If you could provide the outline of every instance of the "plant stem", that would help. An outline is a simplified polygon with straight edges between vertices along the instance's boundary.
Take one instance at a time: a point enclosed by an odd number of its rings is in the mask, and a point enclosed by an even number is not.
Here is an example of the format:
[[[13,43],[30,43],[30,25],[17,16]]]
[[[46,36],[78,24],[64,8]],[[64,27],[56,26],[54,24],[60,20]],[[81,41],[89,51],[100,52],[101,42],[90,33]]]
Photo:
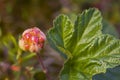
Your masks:
[[[49,76],[47,68],[45,67],[40,55],[38,54],[40,53],[36,53],[38,60],[40,64],[43,71],[46,75],[47,80],[50,80],[50,76]]]

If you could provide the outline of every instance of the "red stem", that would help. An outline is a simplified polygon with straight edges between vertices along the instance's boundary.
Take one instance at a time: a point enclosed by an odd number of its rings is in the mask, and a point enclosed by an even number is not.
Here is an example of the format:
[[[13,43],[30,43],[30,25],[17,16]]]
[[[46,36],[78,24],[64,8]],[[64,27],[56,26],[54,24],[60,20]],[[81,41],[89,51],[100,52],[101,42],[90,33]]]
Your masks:
[[[49,76],[47,68],[45,67],[40,55],[38,54],[40,53],[36,53],[38,60],[40,64],[43,71],[46,75],[47,80],[50,80],[50,76]]]

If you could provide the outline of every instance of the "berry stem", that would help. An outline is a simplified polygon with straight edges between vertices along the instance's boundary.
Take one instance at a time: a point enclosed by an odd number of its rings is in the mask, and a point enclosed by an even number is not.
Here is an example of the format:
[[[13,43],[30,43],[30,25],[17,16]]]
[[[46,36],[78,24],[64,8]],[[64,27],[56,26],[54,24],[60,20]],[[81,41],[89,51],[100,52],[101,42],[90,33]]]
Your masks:
[[[43,62],[43,60],[42,60],[40,55],[38,54],[40,53],[36,53],[37,57],[42,69],[46,76],[47,80],[50,80],[50,75],[49,77],[48,71]]]

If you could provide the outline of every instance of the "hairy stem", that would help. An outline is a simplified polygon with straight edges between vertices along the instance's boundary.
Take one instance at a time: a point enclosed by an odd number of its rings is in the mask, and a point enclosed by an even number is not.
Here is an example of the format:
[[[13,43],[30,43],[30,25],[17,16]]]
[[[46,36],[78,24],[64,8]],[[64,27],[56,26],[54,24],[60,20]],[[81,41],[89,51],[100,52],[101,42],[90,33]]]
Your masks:
[[[38,60],[40,64],[43,71],[46,75],[47,80],[50,80],[50,75],[49,77],[48,71],[43,62],[40,55],[38,54],[40,53],[36,53]]]

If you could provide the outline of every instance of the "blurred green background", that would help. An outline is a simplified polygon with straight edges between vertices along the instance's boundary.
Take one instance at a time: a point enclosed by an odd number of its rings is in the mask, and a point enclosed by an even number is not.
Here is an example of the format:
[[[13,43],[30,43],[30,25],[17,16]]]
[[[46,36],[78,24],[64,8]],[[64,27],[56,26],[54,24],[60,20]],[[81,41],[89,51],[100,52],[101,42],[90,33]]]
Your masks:
[[[50,27],[51,28],[53,25],[53,19],[60,14],[65,14],[69,16],[72,20],[74,22],[76,15],[80,13],[84,10],[93,7],[97,8],[101,11],[103,18],[103,33],[107,33],[113,35],[117,38],[119,38],[120,32],[120,0],[0,0],[0,80],[45,80],[45,77],[41,70],[35,55],[34,53],[25,52],[20,50],[18,46],[18,41],[19,37],[25,29],[32,27],[38,27],[46,33]],[[42,51],[40,55],[41,55],[43,59],[45,64],[48,69],[52,80],[58,80],[58,75],[63,64],[64,60],[57,52],[50,48],[47,41],[46,44],[43,51]],[[17,68],[18,70],[13,70]],[[15,67],[10,67],[13,66]]]

